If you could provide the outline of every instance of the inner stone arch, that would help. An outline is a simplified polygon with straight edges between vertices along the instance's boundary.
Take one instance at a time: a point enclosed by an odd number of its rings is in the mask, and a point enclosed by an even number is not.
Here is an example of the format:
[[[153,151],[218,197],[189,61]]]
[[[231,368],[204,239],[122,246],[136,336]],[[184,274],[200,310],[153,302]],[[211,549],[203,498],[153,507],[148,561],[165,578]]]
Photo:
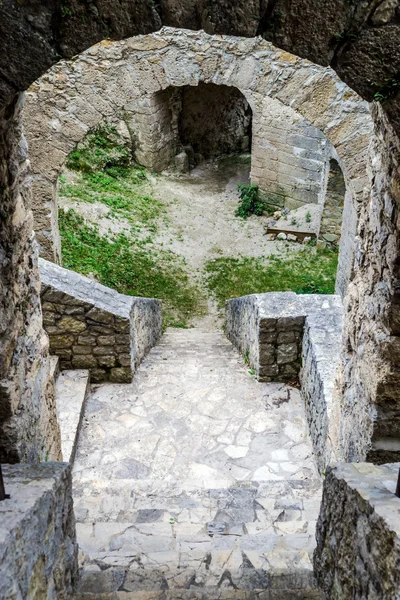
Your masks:
[[[159,172],[174,165],[185,171],[199,163],[203,157],[207,159],[225,154],[241,152],[250,152],[252,132],[252,109],[244,94],[235,87],[210,83],[199,82],[198,85],[177,87],[172,86],[160,91],[145,95],[134,104],[132,102],[122,113],[131,137],[134,160],[155,172]]]
[[[271,123],[272,105],[298,114],[334,147],[341,162],[347,185],[350,213],[354,216],[366,182],[366,151],[372,126],[367,104],[341,82],[333,72],[283,52],[260,39],[242,39],[238,51],[237,40],[222,35],[210,45],[211,37],[203,32],[188,32],[165,28],[158,33],[125,40],[98,44],[74,60],[56,65],[28,90],[24,119],[31,153],[35,230],[42,254],[51,260],[60,261],[59,243],[57,237],[57,178],[68,154],[90,129],[103,120],[114,119],[120,114],[130,115],[158,93],[160,99],[168,95],[168,88],[189,88],[209,84],[236,88],[245,96],[253,111],[252,159],[251,180],[264,192],[275,195],[272,204],[283,207],[286,202],[298,205],[314,194],[314,201],[319,202],[321,181],[314,181],[316,174],[300,177],[295,172],[296,168],[303,169],[307,154],[313,151],[310,147],[318,137],[303,123],[289,120],[291,131],[285,131],[285,143],[292,144],[292,150],[279,153],[274,142],[273,123],[267,136],[263,130]],[[351,267],[353,252],[350,248],[338,290],[342,295],[346,288]],[[345,233],[350,245],[354,243],[356,218],[345,220]],[[154,154],[166,152],[165,163],[171,159],[173,153],[161,143]]]

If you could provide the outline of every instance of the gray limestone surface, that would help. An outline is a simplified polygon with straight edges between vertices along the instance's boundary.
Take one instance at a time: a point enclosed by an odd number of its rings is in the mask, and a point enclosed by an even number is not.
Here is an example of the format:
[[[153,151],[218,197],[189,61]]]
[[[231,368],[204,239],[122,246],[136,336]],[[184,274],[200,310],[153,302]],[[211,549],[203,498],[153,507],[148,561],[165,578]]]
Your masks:
[[[71,489],[71,469],[65,463],[48,463],[35,464],[2,465],[6,491],[11,497],[0,502],[0,600],[66,600],[71,598],[76,587],[78,574],[77,549]]]
[[[240,356],[221,333],[197,330],[167,330],[160,343],[149,352],[130,385],[103,384],[94,387],[88,400],[73,471],[75,509],[82,567],[81,592],[132,592],[155,593],[173,589],[207,590],[210,598],[220,598],[220,592],[243,590],[288,589],[295,593],[309,589],[310,599],[315,590],[310,558],[314,545],[314,528],[320,501],[320,482],[313,459],[306,419],[299,391],[286,385],[257,382]]]
[[[77,440],[82,419],[86,400],[89,383],[89,371],[85,370],[63,371],[58,377],[56,383],[56,393],[57,419],[60,427],[62,456],[65,462],[73,462],[75,453]]]
[[[314,563],[317,578],[326,600],[369,600],[380,599],[395,600],[399,598],[400,574],[398,567],[400,558],[400,499],[395,496],[396,487],[400,463],[396,463],[379,466],[368,463],[354,463],[352,464],[339,464],[328,470],[324,483],[323,499],[317,529],[317,548],[314,555]]]

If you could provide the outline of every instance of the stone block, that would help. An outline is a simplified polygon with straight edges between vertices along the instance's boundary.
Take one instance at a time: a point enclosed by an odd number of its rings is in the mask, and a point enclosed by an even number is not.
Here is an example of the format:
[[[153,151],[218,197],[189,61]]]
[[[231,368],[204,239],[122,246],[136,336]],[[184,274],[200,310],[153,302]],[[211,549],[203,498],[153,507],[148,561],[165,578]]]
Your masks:
[[[305,316],[289,317],[282,317],[278,319],[277,328],[279,332],[285,331],[285,332],[293,330],[298,331],[302,331],[304,326]]]
[[[75,336],[71,335],[50,335],[49,337],[50,343],[50,347],[55,349],[60,348],[68,348],[73,346],[75,340]]]
[[[286,332],[281,332],[278,334],[277,341],[278,344],[284,344],[296,342],[298,338],[296,337],[296,333],[298,336],[298,332],[292,331],[284,331]]]
[[[87,318],[97,323],[111,324],[113,322],[114,318],[113,314],[108,313],[103,310],[96,307],[94,307],[86,314]]]
[[[97,368],[98,364],[96,359],[94,356],[90,355],[74,355],[72,358],[72,364],[75,368],[84,369],[88,369]]]
[[[86,326],[85,322],[76,319],[70,316],[63,317],[58,321],[57,326],[60,332],[72,333],[76,334],[77,333],[81,333],[86,330]]]
[[[115,366],[116,362],[116,357],[112,355],[103,355],[101,356],[97,356],[97,362],[100,367],[110,368]]]
[[[119,354],[118,357],[118,362],[119,362],[121,366],[126,367],[124,366],[129,367],[131,364],[131,356],[128,354]]]
[[[97,344],[101,346],[115,345],[115,336],[111,335],[108,336],[99,336],[97,339]]]
[[[291,344],[283,344],[278,346],[277,351],[277,361],[278,365],[282,365],[292,363],[298,359],[298,347],[296,343]]]
[[[91,346],[79,345],[74,345],[72,348],[72,352],[76,355],[84,355],[91,354],[93,350],[93,347]]]
[[[123,383],[130,383],[132,380],[132,369],[129,367],[120,367],[116,368],[112,368],[110,374],[110,381],[114,382]]]
[[[77,343],[80,345],[92,345],[96,344],[96,342],[97,338],[95,336],[87,335],[80,336],[82,335],[78,336]]]
[[[114,348],[111,346],[97,346],[93,349],[93,353],[95,356],[106,355],[111,355],[115,354]]]

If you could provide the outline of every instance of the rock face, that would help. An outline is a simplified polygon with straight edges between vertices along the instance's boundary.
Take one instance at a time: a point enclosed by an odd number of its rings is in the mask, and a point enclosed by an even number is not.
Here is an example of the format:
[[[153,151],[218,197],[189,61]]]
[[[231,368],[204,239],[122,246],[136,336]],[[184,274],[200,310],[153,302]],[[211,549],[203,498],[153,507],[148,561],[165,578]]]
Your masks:
[[[349,465],[341,464],[329,470],[325,479],[321,509],[317,527],[317,548],[314,554],[314,568],[318,583],[324,593],[325,600],[335,600],[385,598],[397,598],[400,585],[400,575],[397,567],[400,556],[399,500],[394,494],[400,464],[387,465],[380,467],[364,463]]]
[[[32,238],[33,219],[29,209],[30,191],[27,180],[28,168],[27,144],[22,132],[20,117],[22,103],[20,98],[0,114],[0,180],[3,184],[1,189],[0,230],[0,462],[38,461],[47,459],[58,460],[61,455],[60,438],[56,417],[54,394],[54,381],[51,376],[48,354],[48,340],[42,328],[37,265],[37,250]]]
[[[132,297],[123,295],[81,275],[40,259],[41,293],[43,312],[43,323],[50,340],[50,352],[59,356],[61,369],[89,369],[92,382],[108,381],[128,383],[132,380],[133,373],[143,358],[160,337],[162,324],[160,300]]]
[[[399,292],[399,257],[400,153],[399,141],[380,108],[376,106],[374,112],[376,124],[370,147],[369,188],[365,189],[364,199],[361,204],[358,224],[353,278],[345,302],[344,343],[342,353],[342,367],[340,371],[341,421],[337,444],[342,450],[342,459],[353,461],[365,459],[372,446],[371,454],[389,442],[393,449],[392,453],[385,453],[384,461],[399,460],[399,431],[400,411],[399,378],[399,337],[400,333]]]
[[[231,341],[244,355],[260,381],[300,382],[311,437],[318,469],[322,472],[338,450],[331,444],[330,431],[337,428],[336,420],[334,385],[340,361],[340,344],[343,324],[341,299],[337,296],[313,295],[297,295],[291,292],[279,293],[256,294],[231,300],[226,303],[226,334]]]
[[[0,597],[12,600],[24,600],[28,598],[35,600],[57,600],[71,598],[78,582],[78,547],[76,541],[71,484],[71,471],[69,465],[50,463],[38,465],[6,465],[3,469],[6,491],[11,497],[7,500],[0,502]]]

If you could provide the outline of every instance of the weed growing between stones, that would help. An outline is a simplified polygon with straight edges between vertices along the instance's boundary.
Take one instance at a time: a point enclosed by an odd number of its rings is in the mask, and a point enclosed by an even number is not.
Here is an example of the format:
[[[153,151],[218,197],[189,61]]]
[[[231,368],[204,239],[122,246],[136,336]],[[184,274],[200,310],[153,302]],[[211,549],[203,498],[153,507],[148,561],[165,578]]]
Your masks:
[[[307,247],[293,255],[281,258],[273,256],[268,258],[248,257],[242,256],[238,258],[223,257],[208,261],[205,266],[204,273],[204,282],[210,293],[216,300],[221,308],[228,299],[255,293],[261,293],[277,291],[291,291],[302,294],[330,294],[334,293],[338,258],[337,250]]]
[[[149,240],[137,241],[122,233],[117,235],[101,236],[97,227],[85,224],[83,218],[70,209],[68,212],[60,211],[59,222],[62,244],[63,266],[85,275],[94,276],[99,282],[124,294],[145,297],[155,297],[163,301],[163,319],[164,327],[188,327],[189,318],[202,312],[200,290],[190,282],[183,259],[171,251],[154,249]]]

